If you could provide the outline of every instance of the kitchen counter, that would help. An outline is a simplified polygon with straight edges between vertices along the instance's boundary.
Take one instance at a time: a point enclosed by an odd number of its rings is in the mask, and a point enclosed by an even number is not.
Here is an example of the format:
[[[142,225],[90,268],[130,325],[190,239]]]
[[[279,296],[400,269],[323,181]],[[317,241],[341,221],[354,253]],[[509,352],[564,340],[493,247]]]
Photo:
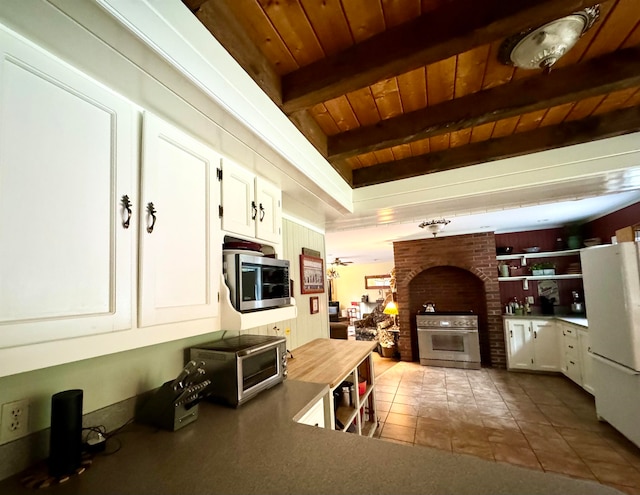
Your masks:
[[[563,321],[577,325],[585,328],[586,330],[588,327],[588,319],[584,316],[574,314],[560,315],[548,315],[534,314],[524,315],[506,314],[502,314],[503,319],[529,319],[556,320]]]
[[[0,493],[13,494],[39,493],[60,495],[127,494],[270,494],[375,494],[454,494],[621,494],[612,488],[595,483],[494,462],[466,455],[456,454],[425,447],[401,445],[377,439],[308,426],[295,422],[315,401],[327,393],[328,385],[286,380],[237,409],[206,403],[201,404],[197,421],[173,433],[137,424],[128,425],[117,437],[123,445],[118,452],[109,456],[97,456],[89,470],[63,484],[38,491],[21,487],[19,475],[0,482]]]
[[[377,347],[377,341],[362,341],[320,338],[312,341],[296,349],[295,358],[288,361],[288,375],[290,379],[329,385],[330,389],[337,387],[347,373],[355,367]]]

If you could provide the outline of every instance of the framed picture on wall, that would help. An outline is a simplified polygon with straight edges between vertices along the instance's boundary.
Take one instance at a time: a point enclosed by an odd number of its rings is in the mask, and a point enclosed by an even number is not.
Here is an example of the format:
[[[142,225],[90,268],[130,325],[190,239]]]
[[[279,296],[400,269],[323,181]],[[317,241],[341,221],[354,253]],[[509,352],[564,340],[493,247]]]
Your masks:
[[[317,296],[312,296],[310,299],[310,312],[311,314],[315,314],[319,312],[319,297]]]
[[[391,274],[385,274],[383,275],[379,275],[365,276],[365,289],[390,289]]]
[[[300,267],[301,289],[301,294],[324,293],[324,281],[325,277],[323,263],[323,259],[311,256],[304,255],[300,255]]]

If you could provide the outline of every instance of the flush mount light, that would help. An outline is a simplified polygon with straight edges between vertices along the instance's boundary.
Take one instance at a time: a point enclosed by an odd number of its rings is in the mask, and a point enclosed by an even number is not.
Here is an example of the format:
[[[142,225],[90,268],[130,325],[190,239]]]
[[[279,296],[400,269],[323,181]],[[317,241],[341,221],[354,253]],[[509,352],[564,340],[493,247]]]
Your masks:
[[[599,16],[599,4],[585,9],[549,23],[537,28],[533,28],[505,39],[499,50],[498,57],[501,63],[525,69],[544,69],[548,71],[554,63],[575,45],[578,40],[585,32],[591,28]]]
[[[452,222],[443,218],[441,219],[426,221],[424,221],[418,225],[421,228],[425,228],[432,233],[434,237],[443,230],[445,226]]]

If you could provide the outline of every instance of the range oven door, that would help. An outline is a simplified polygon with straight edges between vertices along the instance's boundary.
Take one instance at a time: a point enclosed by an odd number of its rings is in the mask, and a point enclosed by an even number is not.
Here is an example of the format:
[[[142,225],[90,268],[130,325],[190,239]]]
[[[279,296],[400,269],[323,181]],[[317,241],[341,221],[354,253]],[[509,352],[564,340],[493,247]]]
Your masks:
[[[420,360],[422,365],[452,366],[456,363],[473,363],[475,366],[460,366],[467,367],[479,367],[480,361],[479,342],[478,331],[475,329],[468,330],[462,329],[435,329],[417,328]]]

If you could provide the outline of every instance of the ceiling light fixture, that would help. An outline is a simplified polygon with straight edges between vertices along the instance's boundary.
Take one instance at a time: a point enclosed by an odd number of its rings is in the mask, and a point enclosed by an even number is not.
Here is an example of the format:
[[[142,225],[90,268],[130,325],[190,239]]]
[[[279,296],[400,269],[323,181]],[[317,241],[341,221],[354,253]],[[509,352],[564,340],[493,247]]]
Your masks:
[[[586,31],[590,29],[598,18],[600,11],[598,4],[549,23],[537,28],[533,28],[505,39],[500,48],[498,55],[500,62],[506,65],[512,65],[525,69],[544,69],[548,72],[553,64],[576,44],[578,40]]]
[[[432,233],[434,237],[443,230],[445,226],[452,222],[443,218],[441,219],[426,221],[424,221],[418,225],[421,228],[425,228]]]

